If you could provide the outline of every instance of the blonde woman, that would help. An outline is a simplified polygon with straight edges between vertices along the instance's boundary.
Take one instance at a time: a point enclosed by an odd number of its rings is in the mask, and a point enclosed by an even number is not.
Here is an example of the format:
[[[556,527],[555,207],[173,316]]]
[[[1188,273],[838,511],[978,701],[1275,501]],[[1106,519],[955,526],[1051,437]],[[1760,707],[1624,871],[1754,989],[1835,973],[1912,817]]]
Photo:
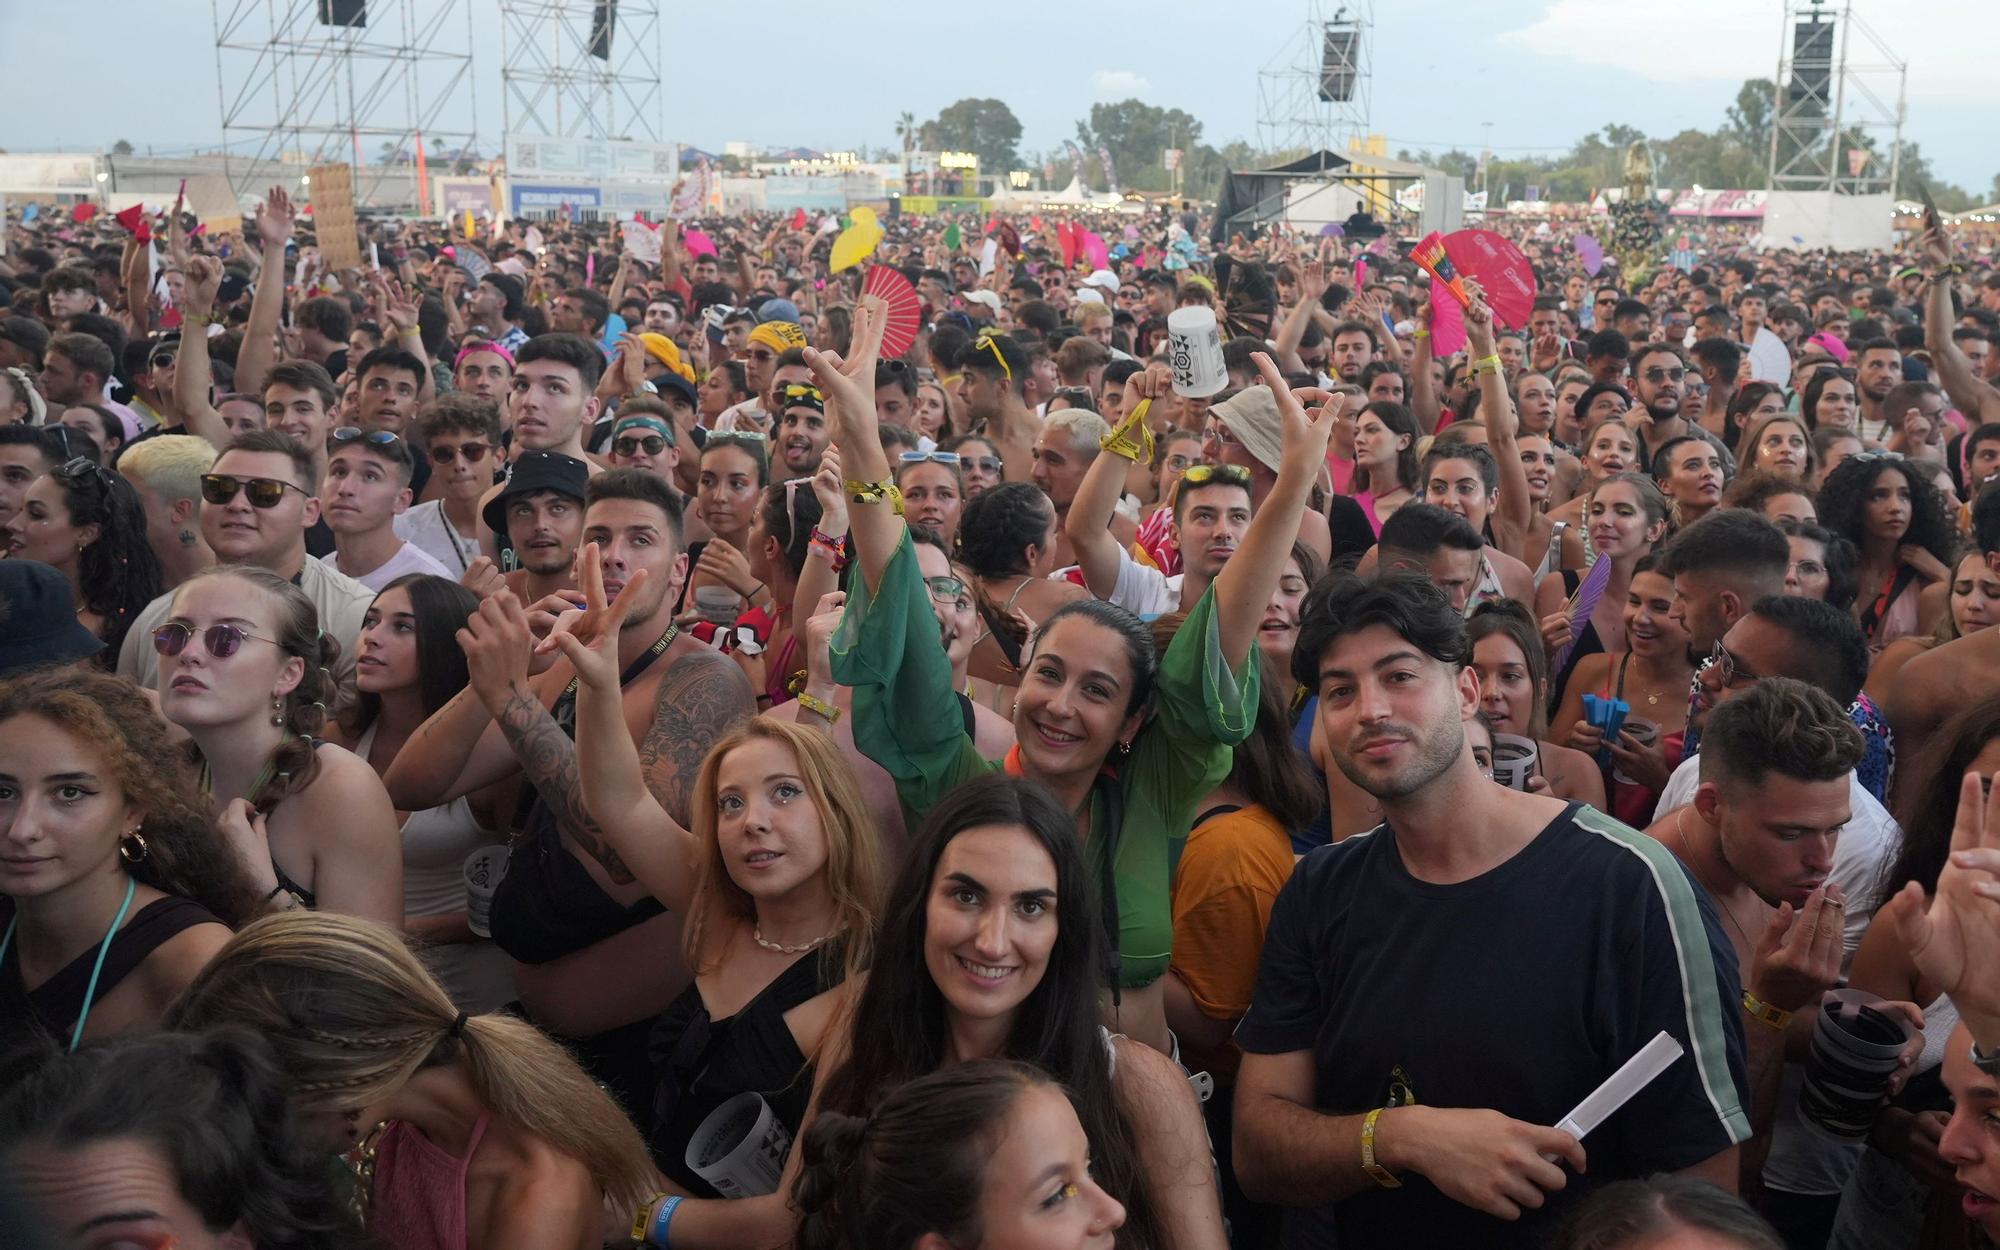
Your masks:
[[[368,1229],[388,1250],[596,1250],[606,1239],[605,1203],[628,1210],[652,1191],[643,1145],[627,1117],[561,1048],[518,1017],[463,1014],[392,929],[372,922],[325,913],[292,912],[260,919],[238,934],[191,985],[169,1016],[168,1026],[193,1031],[226,1024],[254,1029],[270,1043],[291,1080],[291,1096],[301,1112],[317,1120],[335,1145],[358,1156]]]

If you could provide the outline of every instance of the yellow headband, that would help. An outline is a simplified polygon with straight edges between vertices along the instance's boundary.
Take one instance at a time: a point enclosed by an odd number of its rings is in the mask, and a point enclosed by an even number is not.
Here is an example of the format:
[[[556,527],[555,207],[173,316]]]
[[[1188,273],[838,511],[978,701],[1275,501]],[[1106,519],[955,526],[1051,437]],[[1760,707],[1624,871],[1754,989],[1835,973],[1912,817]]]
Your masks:
[[[800,327],[790,322],[780,321],[771,321],[758,324],[749,334],[747,342],[764,344],[781,354],[788,349],[806,347],[806,337]]]

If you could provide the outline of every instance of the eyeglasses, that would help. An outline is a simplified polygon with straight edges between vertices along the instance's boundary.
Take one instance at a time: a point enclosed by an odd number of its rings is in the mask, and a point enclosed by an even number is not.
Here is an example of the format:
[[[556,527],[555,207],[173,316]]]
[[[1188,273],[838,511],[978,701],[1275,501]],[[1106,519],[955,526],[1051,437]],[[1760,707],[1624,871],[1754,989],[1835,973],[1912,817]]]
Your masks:
[[[203,498],[208,504],[221,505],[231,503],[240,491],[246,493],[251,504],[257,509],[269,509],[277,506],[282,500],[286,489],[296,490],[302,495],[308,493],[294,483],[278,479],[247,477],[223,474],[204,474],[201,478],[201,490]]]
[[[329,436],[329,443],[343,445],[356,442],[364,442],[373,446],[390,446],[400,441],[399,434],[385,430],[368,431],[355,426],[345,426],[334,429]]]
[[[176,353],[169,351],[157,353],[148,359],[148,367],[154,369],[173,366],[176,362]]]
[[[277,640],[250,634],[234,624],[221,623],[209,627],[200,634],[203,644],[211,657],[218,660],[230,658],[238,651],[245,640],[262,641],[281,646]],[[183,622],[171,622],[154,631],[152,638],[156,652],[163,657],[173,657],[181,654],[195,634],[194,628]]]
[[[1718,641],[1701,667],[1701,673],[1715,671],[1720,687],[1729,688],[1761,679]]]
[[[613,454],[625,456],[632,456],[642,452],[649,456],[658,456],[667,446],[666,440],[657,434],[644,436],[626,436],[615,439],[613,443]]]
[[[430,460],[438,465],[449,466],[462,456],[468,465],[474,464],[484,459],[492,447],[487,444],[476,442],[468,442],[455,448],[449,445],[435,447],[429,453]]]
[[[1231,446],[1240,445],[1238,441],[1223,423],[1211,421],[1204,432],[1206,437],[1211,438],[1219,444]]]
[[[924,579],[933,601],[941,605],[966,610],[972,606],[966,581],[954,576],[937,576]]]
[[[1677,382],[1682,381],[1686,375],[1686,369],[1678,367],[1668,368],[1655,367],[1647,369],[1643,376],[1649,381],[1656,383],[1665,380]]]
[[[1201,485],[1212,481],[1247,487],[1251,480],[1250,471],[1240,466],[1224,464],[1220,465],[1203,463],[1189,466],[1183,474],[1183,481],[1189,485]]]
[[[931,462],[955,466],[961,464],[961,457],[957,452],[912,450],[902,452],[899,458],[901,463],[912,464]],[[997,460],[994,467],[998,469]]]
[[[710,447],[735,445],[754,450],[761,455],[769,437],[761,431],[711,431],[706,436],[703,443],[704,450]]]

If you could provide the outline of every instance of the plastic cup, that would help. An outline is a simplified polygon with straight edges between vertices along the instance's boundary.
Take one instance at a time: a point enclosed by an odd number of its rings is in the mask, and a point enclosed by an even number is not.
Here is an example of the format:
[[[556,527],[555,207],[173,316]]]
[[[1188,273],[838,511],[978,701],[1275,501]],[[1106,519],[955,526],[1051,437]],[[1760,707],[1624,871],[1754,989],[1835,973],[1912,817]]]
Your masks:
[[[688,1166],[728,1199],[772,1194],[778,1189],[793,1135],[765,1100],[753,1090],[727,1099],[703,1120],[691,1137],[684,1157]]]
[[[464,862],[463,874],[466,885],[468,928],[479,937],[490,938],[490,916],[493,899],[501,882],[507,874],[510,862],[508,848],[501,846],[485,846],[474,850]]]
[[[1656,745],[1660,737],[1661,728],[1658,723],[1641,718],[1633,717],[1624,720],[1623,731],[1629,734],[1643,746],[1650,748]],[[1613,769],[1613,780],[1626,784],[1637,784],[1635,779],[1625,774],[1619,769]]]
[[[1508,734],[1495,734],[1493,750],[1494,780],[1508,788],[1525,791],[1529,788],[1529,780],[1534,774],[1538,761],[1538,748],[1534,739]]]
[[[1228,381],[1219,327],[1213,310],[1204,306],[1192,305],[1177,309],[1168,316],[1169,361],[1173,372],[1172,387],[1178,395],[1197,398],[1211,396],[1226,388]]]
[[[727,587],[709,585],[696,588],[693,593],[697,611],[706,620],[719,625],[733,624],[741,609],[743,599]]]
[[[1888,1099],[1889,1083],[1914,1032],[1906,1017],[1887,1007],[1884,1000],[1860,990],[1846,989],[1829,992],[1823,999],[1811,1042],[1798,1103],[1799,1118],[1808,1130],[1837,1143],[1863,1142]]]

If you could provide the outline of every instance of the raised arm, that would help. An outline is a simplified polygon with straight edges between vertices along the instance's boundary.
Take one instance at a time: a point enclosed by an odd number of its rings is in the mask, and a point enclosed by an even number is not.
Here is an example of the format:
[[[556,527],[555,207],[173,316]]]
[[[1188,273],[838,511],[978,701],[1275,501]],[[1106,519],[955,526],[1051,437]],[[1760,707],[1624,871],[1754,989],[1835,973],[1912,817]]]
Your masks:
[[[1533,514],[1526,474],[1518,451],[1518,421],[1497,356],[1492,312],[1474,283],[1468,283],[1474,297],[1464,316],[1470,354],[1479,374],[1480,411],[1489,437],[1490,450],[1498,465],[1498,500],[1493,516],[1495,536],[1499,549],[1521,560]]]
[[[875,486],[890,478],[890,466],[880,445],[872,382],[880,349],[886,307],[878,297],[864,295],[854,310],[852,340],[847,357],[807,347],[803,352],[834,419],[834,442],[840,449],[840,462],[849,480]],[[849,510],[850,540],[861,577],[871,596],[906,532],[905,524],[886,498],[875,500],[852,498]]]
[[[1977,424],[2000,420],[2000,391],[1979,377],[1972,363],[1950,336],[1955,321],[1951,297],[1951,276],[1945,269],[1952,257],[1950,241],[1940,226],[1924,235],[1924,257],[1930,269],[1924,324],[1926,342],[1941,383],[1952,403]]]
[[[1440,405],[1430,368],[1433,358],[1430,319],[1432,304],[1427,300],[1419,311],[1409,383],[1412,415],[1425,434],[1435,433],[1441,413]]]
[[[1298,349],[1308,326],[1312,324],[1314,311],[1328,286],[1324,265],[1318,259],[1305,264],[1299,285],[1300,297],[1298,303],[1291,309],[1275,340],[1273,354],[1284,369],[1302,373],[1307,368],[1298,354]]]
[[[1281,415],[1283,466],[1272,489],[1255,514],[1239,546],[1215,580],[1216,612],[1222,656],[1233,671],[1245,663],[1267,606],[1283,573],[1293,543],[1297,539],[1309,491],[1325,463],[1329,438],[1342,407],[1340,398],[1318,388],[1289,391],[1271,356],[1260,352],[1252,356],[1266,384],[1272,388]],[[1315,404],[1309,415],[1303,403]]]
[[[207,328],[223,271],[219,260],[205,255],[191,256],[184,283],[184,318],[179,360],[174,383],[174,402],[180,411],[187,431],[203,438],[220,451],[231,439],[221,416],[211,402],[211,368]]]
[[[293,229],[294,214],[288,195],[282,187],[272,187],[254,219],[260,238],[261,265],[235,375],[235,389],[241,393],[261,394],[275,355],[275,339],[286,286],[285,244]]]
[[[1135,396],[1130,413],[1116,426],[1113,437],[1091,463],[1075,494],[1064,527],[1087,587],[1097,598],[1110,599],[1116,588],[1121,564],[1120,546],[1110,527],[1133,459],[1143,455],[1143,443],[1132,438],[1136,432],[1143,438],[1146,410],[1160,386],[1160,375],[1144,370],[1128,379],[1128,393]],[[1126,451],[1118,451],[1119,442],[1129,445]]]
[[[430,357],[423,343],[419,322],[420,304],[418,297],[398,279],[391,278],[381,270],[370,271],[369,280],[374,287],[383,318],[394,327],[396,343],[422,363],[418,402],[425,404],[436,397],[435,383],[432,374]]]
[[[127,305],[124,319],[131,335],[142,338],[150,333],[150,291],[148,287],[149,269],[147,255],[152,246],[150,242],[140,242],[135,238],[127,240],[121,259],[121,277]]]

